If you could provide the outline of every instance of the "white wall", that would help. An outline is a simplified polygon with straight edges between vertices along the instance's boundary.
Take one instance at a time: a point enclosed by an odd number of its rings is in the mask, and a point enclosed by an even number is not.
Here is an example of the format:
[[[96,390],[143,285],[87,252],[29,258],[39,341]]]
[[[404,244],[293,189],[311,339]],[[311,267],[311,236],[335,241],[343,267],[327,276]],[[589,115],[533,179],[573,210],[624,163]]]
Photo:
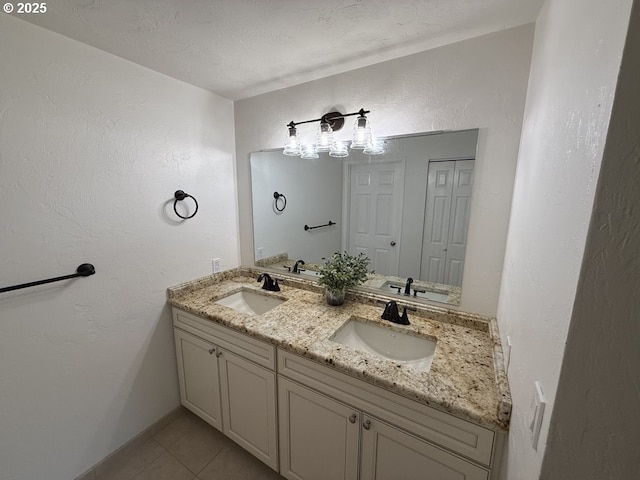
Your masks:
[[[640,311],[640,170],[640,16],[640,4],[636,2],[632,14],[606,142],[578,287],[567,342],[541,476],[545,479],[592,478],[632,479],[638,477],[640,470],[640,393],[638,389],[638,375],[640,371],[640,327],[637,322]]]
[[[239,265],[233,153],[233,107],[232,102],[6,15],[0,15],[0,226],[0,287],[74,272],[79,263],[92,262],[98,271],[94,276],[0,295],[0,477],[4,480],[70,480],[179,404],[170,313],[165,303],[165,287],[210,273],[212,256],[221,256],[223,269]],[[195,195],[201,206],[196,217],[183,223],[176,222],[169,201],[178,187]]]
[[[527,25],[439,48],[236,102],[236,142],[242,263],[248,265],[253,264],[254,253],[251,202],[249,159],[250,151],[282,147],[288,122],[316,118],[335,107],[344,112],[356,111],[362,107],[372,110],[370,117],[377,134],[381,136],[407,134],[438,130],[480,129],[472,210],[461,309],[488,315],[495,315],[502,269],[506,236],[530,60],[533,26]]]
[[[342,161],[322,153],[319,159],[302,159],[298,157],[286,156],[276,150],[267,152],[256,152],[251,155],[251,162],[253,205],[256,225],[255,248],[263,247],[263,258],[283,253],[287,253],[292,260],[302,259],[306,262],[321,263],[323,257],[340,250],[342,209]],[[276,191],[285,195],[287,202],[283,212],[275,211],[273,193]],[[328,223],[331,220],[337,224],[329,227],[305,231],[304,225],[314,226]],[[281,209],[284,201],[278,200],[278,204]]]
[[[498,320],[502,336],[510,335],[513,342],[508,376],[514,404],[503,478],[510,480],[539,478],[568,330],[571,317],[609,120],[632,0],[604,2],[593,0],[547,0],[537,22],[529,84],[498,312]],[[528,430],[528,411],[536,380],[540,381],[548,403],[537,451],[532,448]],[[579,478],[572,475],[554,478]]]

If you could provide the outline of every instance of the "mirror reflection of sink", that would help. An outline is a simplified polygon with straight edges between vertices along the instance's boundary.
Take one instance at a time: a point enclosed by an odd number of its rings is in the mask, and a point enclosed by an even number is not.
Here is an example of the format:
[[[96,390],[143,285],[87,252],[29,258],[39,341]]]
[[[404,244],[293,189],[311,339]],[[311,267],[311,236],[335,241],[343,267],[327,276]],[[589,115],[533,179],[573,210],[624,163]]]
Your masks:
[[[280,305],[284,300],[271,296],[264,295],[248,289],[243,289],[239,291],[224,297],[214,302],[214,303],[234,309],[235,311],[249,315],[261,315]]]
[[[382,358],[403,364],[421,372],[428,372],[431,366],[436,346],[435,340],[393,330],[375,324],[363,322],[353,318],[344,323],[328,340],[336,342],[362,352],[374,354]]]
[[[318,271],[310,270],[305,269],[305,270],[299,272],[300,275],[308,276],[316,278],[317,277],[319,277],[319,273]]]
[[[319,277],[319,272],[315,270],[307,269],[302,269],[298,272],[296,273],[292,273],[290,265],[287,269],[287,266],[282,266],[281,268],[284,272],[295,276],[310,277],[316,278]]]
[[[414,297],[413,292],[414,287],[412,286],[411,292],[412,290],[411,298],[418,298],[425,299],[442,303],[447,303],[449,295],[448,293],[443,293],[431,291],[421,292],[416,293],[415,297]],[[405,285],[400,283],[391,281],[387,281],[379,288],[385,293],[398,293],[402,295],[404,292]],[[392,288],[392,285],[401,288],[399,293],[397,288]]]

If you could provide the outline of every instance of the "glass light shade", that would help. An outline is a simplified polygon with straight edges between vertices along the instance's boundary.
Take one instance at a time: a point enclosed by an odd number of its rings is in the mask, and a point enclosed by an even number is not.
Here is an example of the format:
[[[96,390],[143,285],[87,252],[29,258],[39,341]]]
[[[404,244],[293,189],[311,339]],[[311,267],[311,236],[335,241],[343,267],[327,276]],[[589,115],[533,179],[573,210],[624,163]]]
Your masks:
[[[364,149],[370,141],[371,137],[371,132],[369,123],[365,115],[360,115],[356,120],[353,129],[353,139],[351,145],[351,149]]]
[[[286,141],[285,146],[283,152],[284,155],[295,156],[300,156],[302,152],[301,151],[301,140],[297,134],[297,129],[294,127],[289,127],[287,133]]]
[[[384,154],[386,145],[384,139],[376,138],[372,136],[370,141],[364,149],[362,154],[369,155],[377,155]]]
[[[345,142],[339,141],[335,141],[332,146],[329,152],[329,156],[339,158],[346,157],[349,155],[347,146]]]
[[[302,149],[301,158],[306,159],[315,159],[319,158],[319,156],[316,150],[316,146],[313,144],[304,144],[303,146],[302,144]]]
[[[334,141],[333,138],[333,131],[329,123],[322,122],[319,129],[317,139],[316,148],[317,152],[329,152],[331,149]]]

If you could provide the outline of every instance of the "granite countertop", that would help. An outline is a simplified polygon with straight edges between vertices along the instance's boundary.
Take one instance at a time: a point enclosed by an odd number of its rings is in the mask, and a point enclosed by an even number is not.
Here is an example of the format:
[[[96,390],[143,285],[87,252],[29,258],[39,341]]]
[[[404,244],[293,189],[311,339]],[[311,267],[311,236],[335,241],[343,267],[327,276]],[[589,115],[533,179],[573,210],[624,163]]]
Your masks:
[[[168,301],[173,306],[265,341],[396,393],[489,428],[508,429],[511,410],[511,398],[502,359],[502,353],[495,319],[417,304],[410,305],[418,308],[418,312],[410,312],[411,326],[396,325],[380,319],[383,306],[376,303],[379,297],[369,293],[348,293],[346,303],[338,308],[327,305],[321,289],[311,280],[281,279],[281,292],[266,292],[255,279],[259,272],[251,269],[236,269],[168,288]],[[328,340],[338,328],[353,317],[363,321],[382,324],[389,328],[437,339],[435,355],[429,372],[419,372],[411,368]],[[285,300],[282,304],[260,316],[250,316],[214,303],[216,300],[242,289],[248,289]]]

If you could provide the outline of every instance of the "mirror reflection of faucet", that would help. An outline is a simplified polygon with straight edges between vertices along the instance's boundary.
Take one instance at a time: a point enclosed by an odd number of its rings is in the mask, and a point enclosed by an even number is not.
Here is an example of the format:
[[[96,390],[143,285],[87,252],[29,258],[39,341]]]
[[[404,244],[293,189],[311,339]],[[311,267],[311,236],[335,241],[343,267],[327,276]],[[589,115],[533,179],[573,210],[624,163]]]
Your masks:
[[[406,282],[405,286],[404,295],[406,296],[410,296],[411,291],[411,285],[414,281],[414,279],[410,277],[409,277]]]
[[[305,261],[301,259],[297,261],[296,261],[293,267],[292,273],[299,273],[303,271],[305,271],[305,269],[302,269],[298,266],[303,265],[305,265]]]
[[[389,283],[389,288],[393,289],[397,289],[397,293],[401,295],[401,290],[404,288],[404,295],[406,296],[410,296],[411,294],[411,285],[414,281],[414,279],[410,277],[409,276],[404,287],[398,285],[390,284]],[[414,292],[414,296],[416,296],[415,294]]]

